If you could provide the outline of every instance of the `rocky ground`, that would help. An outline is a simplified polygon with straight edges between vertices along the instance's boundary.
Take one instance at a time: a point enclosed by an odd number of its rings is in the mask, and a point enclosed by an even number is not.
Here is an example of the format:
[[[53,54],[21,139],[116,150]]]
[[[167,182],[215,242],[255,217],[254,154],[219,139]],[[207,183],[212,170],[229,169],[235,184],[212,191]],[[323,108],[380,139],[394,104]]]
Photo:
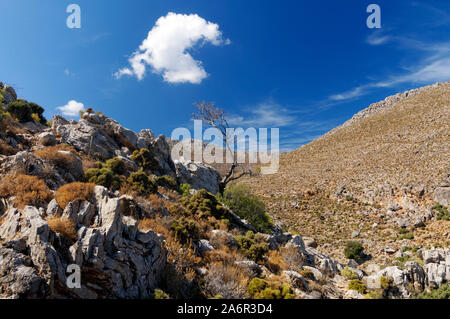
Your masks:
[[[49,123],[36,116],[27,117],[28,108],[38,110],[26,101],[18,102],[14,88],[0,82],[0,198],[0,298],[174,298],[410,298],[419,296],[424,291],[443,287],[450,277],[450,250],[448,246],[448,221],[438,220],[445,206],[413,211],[410,201],[391,202],[387,210],[378,202],[364,203],[348,184],[326,197],[313,188],[278,189],[276,195],[270,186],[264,191],[255,186],[255,190],[267,199],[267,205],[276,222],[270,231],[263,233],[224,204],[217,193],[220,175],[217,170],[204,164],[172,159],[168,140],[163,135],[156,137],[150,129],[136,133],[123,127],[117,121],[88,109],[77,122],[56,116]],[[396,236],[384,232],[395,222],[399,234],[405,235],[413,228],[414,240],[439,240],[441,248],[425,244],[415,247],[409,238],[401,245],[395,240],[368,245],[380,236]],[[344,258],[342,252],[345,239],[352,238],[363,241],[367,253],[372,254],[372,262],[366,254],[358,262]],[[439,142],[432,140],[437,176],[447,169],[445,158],[439,154]],[[73,267],[81,269],[80,287],[69,285]],[[442,189],[434,192],[438,201],[448,200],[447,184],[440,184]],[[424,191],[419,190],[420,203],[429,203],[427,183]],[[385,263],[374,264],[379,255],[390,255]],[[448,93],[448,83],[434,88]],[[252,185],[263,185],[263,178],[257,178]],[[393,257],[398,259],[399,265],[388,264]],[[283,167],[279,178],[286,178],[286,171]],[[327,232],[319,224],[330,224]],[[438,102],[442,95],[438,91],[435,96]],[[439,135],[449,131],[437,130]],[[338,246],[333,251],[328,245]]]

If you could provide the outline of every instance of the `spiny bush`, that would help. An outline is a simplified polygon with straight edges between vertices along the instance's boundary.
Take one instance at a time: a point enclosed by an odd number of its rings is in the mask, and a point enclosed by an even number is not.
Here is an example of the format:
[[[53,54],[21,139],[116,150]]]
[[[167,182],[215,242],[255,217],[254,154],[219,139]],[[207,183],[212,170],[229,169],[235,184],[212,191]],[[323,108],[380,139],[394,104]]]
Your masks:
[[[156,179],[156,181],[157,185],[162,187],[174,190],[177,190],[178,188],[177,182],[176,182],[174,178],[173,178],[169,176],[166,175],[162,176],[158,176]]]
[[[44,109],[40,106],[34,103],[25,100],[19,99],[12,102],[7,105],[6,110],[9,113],[20,122],[22,123],[26,122],[33,121],[33,114],[37,114],[35,116],[39,123],[45,124],[47,121],[43,115]]]
[[[358,279],[358,275],[353,271],[348,268],[348,266],[347,266],[341,271],[341,275],[346,278],[350,280],[357,279]]]
[[[126,173],[125,164],[122,160],[116,157],[108,160],[105,163],[97,162],[96,167],[90,168],[84,173],[84,180],[88,182],[94,183],[115,190],[120,188],[123,182],[122,175]]]
[[[47,219],[47,222],[49,226],[52,231],[60,234],[67,239],[72,241],[76,241],[78,237],[77,235],[76,226],[74,222],[68,219],[60,217],[52,217]]]
[[[181,217],[174,220],[173,221],[170,228],[176,235],[177,238],[183,243],[187,243],[191,241],[196,241],[200,238],[199,233],[200,233],[198,223],[194,220]]]
[[[36,206],[40,206],[48,202],[52,199],[52,194],[46,185],[44,181],[35,176],[19,174],[12,176],[7,176],[0,181],[0,197],[7,198],[15,196],[13,202],[17,208],[22,209],[27,205]]]
[[[143,148],[139,150],[135,150],[132,155],[132,160],[136,162],[140,168],[141,167],[144,170],[148,170],[154,172],[152,171],[158,170],[159,166],[159,163],[155,156],[150,150],[146,148]]]
[[[229,206],[232,211],[242,218],[250,222],[258,231],[268,233],[273,229],[273,222],[270,216],[266,212],[264,203],[256,196],[252,194],[248,186],[244,184],[235,184],[237,185],[232,185],[226,188],[223,194],[219,198],[220,201]]]
[[[205,277],[205,291],[208,296],[216,297],[220,295],[222,298],[229,299],[242,299],[246,297],[248,278],[244,271],[233,262],[230,263],[221,261],[215,261],[208,264],[208,271]]]
[[[295,298],[295,294],[292,288],[289,284],[283,283],[284,284],[276,283],[272,283],[270,284],[265,280],[258,278],[254,278],[249,282],[248,289],[248,294],[254,299],[291,299]]]
[[[153,299],[170,299],[170,296],[162,290],[160,289],[155,289],[154,293],[153,294]]]
[[[185,197],[182,200],[183,205],[184,205],[187,212],[191,215],[196,215],[201,218],[215,217],[216,219],[221,220],[230,218],[228,210],[221,205],[215,196],[204,189],[202,189],[189,198]]]
[[[348,285],[348,289],[351,290],[355,290],[361,294],[364,294],[366,290],[366,286],[365,285],[361,280],[357,279],[352,279]]]
[[[74,182],[74,183],[65,184],[58,189],[55,194],[55,198],[61,208],[63,209],[72,201],[78,200],[82,201],[87,200],[87,201],[91,200],[93,195],[95,184],[91,183]]]
[[[188,197],[190,194],[191,185],[186,183],[184,183],[179,186],[178,191],[179,194],[185,197]]]
[[[133,172],[130,176],[127,181],[135,191],[139,193],[141,195],[147,195],[158,192],[157,191],[157,186],[155,181],[147,175],[144,171],[141,170],[137,172]]]
[[[442,285],[438,288],[428,291],[426,291],[416,296],[414,296],[418,299],[450,299],[450,284],[448,283],[447,283]]]
[[[0,154],[3,155],[8,155],[6,156],[14,155],[19,151],[13,147],[9,145],[4,141],[1,138],[0,140]]]
[[[447,207],[444,206],[438,203],[437,203],[431,208],[439,213],[438,214],[436,218],[439,220],[450,220],[450,214]]]
[[[269,243],[263,242],[263,238],[259,234],[255,234],[251,231],[249,231],[244,235],[239,235],[235,237],[241,252],[248,258],[256,262],[260,261],[264,259],[264,255],[269,251]]]
[[[346,258],[350,259],[359,260],[363,255],[364,248],[360,242],[352,241],[348,241],[346,244],[344,251],[344,254]]]

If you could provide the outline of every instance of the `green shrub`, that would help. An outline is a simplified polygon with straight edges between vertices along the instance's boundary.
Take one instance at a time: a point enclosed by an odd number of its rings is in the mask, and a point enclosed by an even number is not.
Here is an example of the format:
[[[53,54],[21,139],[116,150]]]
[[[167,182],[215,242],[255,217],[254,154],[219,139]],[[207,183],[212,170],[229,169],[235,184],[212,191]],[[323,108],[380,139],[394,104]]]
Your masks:
[[[414,235],[411,233],[407,233],[402,235],[401,235],[397,238],[400,240],[406,239],[410,240],[414,239]]]
[[[163,176],[158,176],[156,180],[157,185],[162,187],[174,190],[178,190],[178,186],[176,180],[169,176],[165,175]]]
[[[428,291],[426,291],[416,296],[415,297],[415,298],[420,299],[450,299],[450,284],[447,283],[442,285],[439,288]]]
[[[243,183],[229,186],[219,198],[220,201],[230,207],[230,209],[240,217],[251,223],[258,231],[268,233],[273,229],[273,222],[270,216],[266,212],[264,203],[256,196],[251,193],[249,187]]]
[[[287,284],[280,284],[276,283],[269,285],[268,281],[258,278],[254,278],[248,283],[247,291],[251,298],[258,299],[291,299],[295,298],[295,294],[291,286]]]
[[[160,289],[155,289],[153,296],[153,299],[170,299],[170,296],[162,290]]]
[[[450,213],[448,212],[448,208],[438,203],[437,203],[431,208],[438,212],[438,214],[436,218],[439,220],[450,220]]]
[[[174,220],[171,225],[170,228],[176,235],[179,240],[184,243],[188,243],[190,240],[195,241],[199,239],[199,229],[198,224],[196,221],[182,217]]]
[[[154,155],[150,150],[146,148],[142,148],[142,149],[134,151],[131,157],[133,161],[135,161],[142,169],[152,171],[158,170],[159,166],[159,165],[158,161]]]
[[[184,183],[179,186],[178,191],[179,194],[185,197],[188,197],[190,194],[191,185],[186,183]]]
[[[157,187],[156,182],[145,173],[141,170],[137,172],[133,172],[130,176],[127,181],[132,187],[137,192],[142,195],[147,195],[158,192],[157,191]]]
[[[348,286],[348,289],[353,290],[355,290],[361,294],[364,294],[366,290],[366,286],[365,285],[361,280],[357,279],[352,279],[354,280],[351,280]]]
[[[350,270],[347,266],[341,271],[341,275],[346,278],[350,280],[357,279],[358,279],[358,275],[354,271]]]
[[[26,100],[19,99],[8,104],[5,110],[9,113],[20,122],[22,123],[26,122],[33,121],[33,114],[37,114],[35,116],[39,121],[39,123],[44,124],[46,123],[46,119],[43,115],[44,109],[40,106],[36,104],[31,102],[27,102]]]
[[[344,254],[347,259],[350,259],[359,260],[363,255],[364,248],[360,242],[352,241],[348,241],[344,250]]]
[[[84,174],[84,180],[95,184],[114,189],[114,190],[119,189],[123,181],[122,175],[125,173],[125,163],[121,159],[117,158],[113,158],[108,160],[104,163],[98,162],[97,167],[88,169]]]
[[[382,295],[381,291],[377,290],[373,290],[364,295],[364,299],[383,299],[383,295]]]
[[[388,289],[393,287],[393,278],[388,276],[381,276],[380,279],[380,284],[383,289]]]
[[[196,215],[201,218],[214,217],[219,220],[225,220],[229,218],[229,213],[227,209],[221,205],[215,196],[204,189],[198,191],[189,198],[185,196],[182,200],[183,204],[190,215]]]
[[[239,235],[235,237],[241,252],[248,258],[256,262],[260,261],[264,259],[264,255],[269,251],[269,244],[263,241],[263,238],[257,234],[255,235],[252,231],[248,231],[245,235]]]

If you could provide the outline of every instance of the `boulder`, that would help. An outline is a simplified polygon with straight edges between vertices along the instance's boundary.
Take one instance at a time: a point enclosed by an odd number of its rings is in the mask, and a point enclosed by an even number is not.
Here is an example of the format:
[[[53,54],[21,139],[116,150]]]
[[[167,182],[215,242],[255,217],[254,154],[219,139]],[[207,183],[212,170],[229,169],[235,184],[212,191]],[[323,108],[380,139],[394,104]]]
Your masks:
[[[450,205],[450,186],[442,186],[440,187],[436,187],[436,189],[434,191],[434,201],[444,206],[449,207]]]
[[[176,174],[177,178],[180,183],[186,183],[190,184],[192,188],[196,190],[205,189],[211,193],[216,194],[219,190],[219,184],[221,180],[221,176],[217,170],[207,165],[200,163],[196,163],[189,161],[185,161],[175,160],[175,164]]]

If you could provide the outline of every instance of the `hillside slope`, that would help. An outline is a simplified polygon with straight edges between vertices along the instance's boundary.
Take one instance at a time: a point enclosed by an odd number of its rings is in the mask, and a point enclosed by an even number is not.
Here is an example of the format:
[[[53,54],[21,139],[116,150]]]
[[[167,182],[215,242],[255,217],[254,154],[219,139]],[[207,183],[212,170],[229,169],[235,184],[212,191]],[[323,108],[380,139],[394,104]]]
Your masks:
[[[395,246],[438,243],[449,246],[449,221],[430,222],[425,229],[412,226],[418,219],[437,219],[430,216],[433,212],[431,207],[436,198],[448,193],[450,166],[449,160],[450,82],[445,82],[398,94],[370,106],[345,123],[312,142],[281,157],[279,173],[245,180],[255,192],[265,197],[275,218],[301,234],[316,237],[321,244],[329,245],[328,253],[335,257],[342,258],[342,242],[351,238],[361,229],[361,237],[365,239],[371,253],[378,256],[385,245]],[[416,239],[402,243],[397,239],[406,232],[412,232]]]

